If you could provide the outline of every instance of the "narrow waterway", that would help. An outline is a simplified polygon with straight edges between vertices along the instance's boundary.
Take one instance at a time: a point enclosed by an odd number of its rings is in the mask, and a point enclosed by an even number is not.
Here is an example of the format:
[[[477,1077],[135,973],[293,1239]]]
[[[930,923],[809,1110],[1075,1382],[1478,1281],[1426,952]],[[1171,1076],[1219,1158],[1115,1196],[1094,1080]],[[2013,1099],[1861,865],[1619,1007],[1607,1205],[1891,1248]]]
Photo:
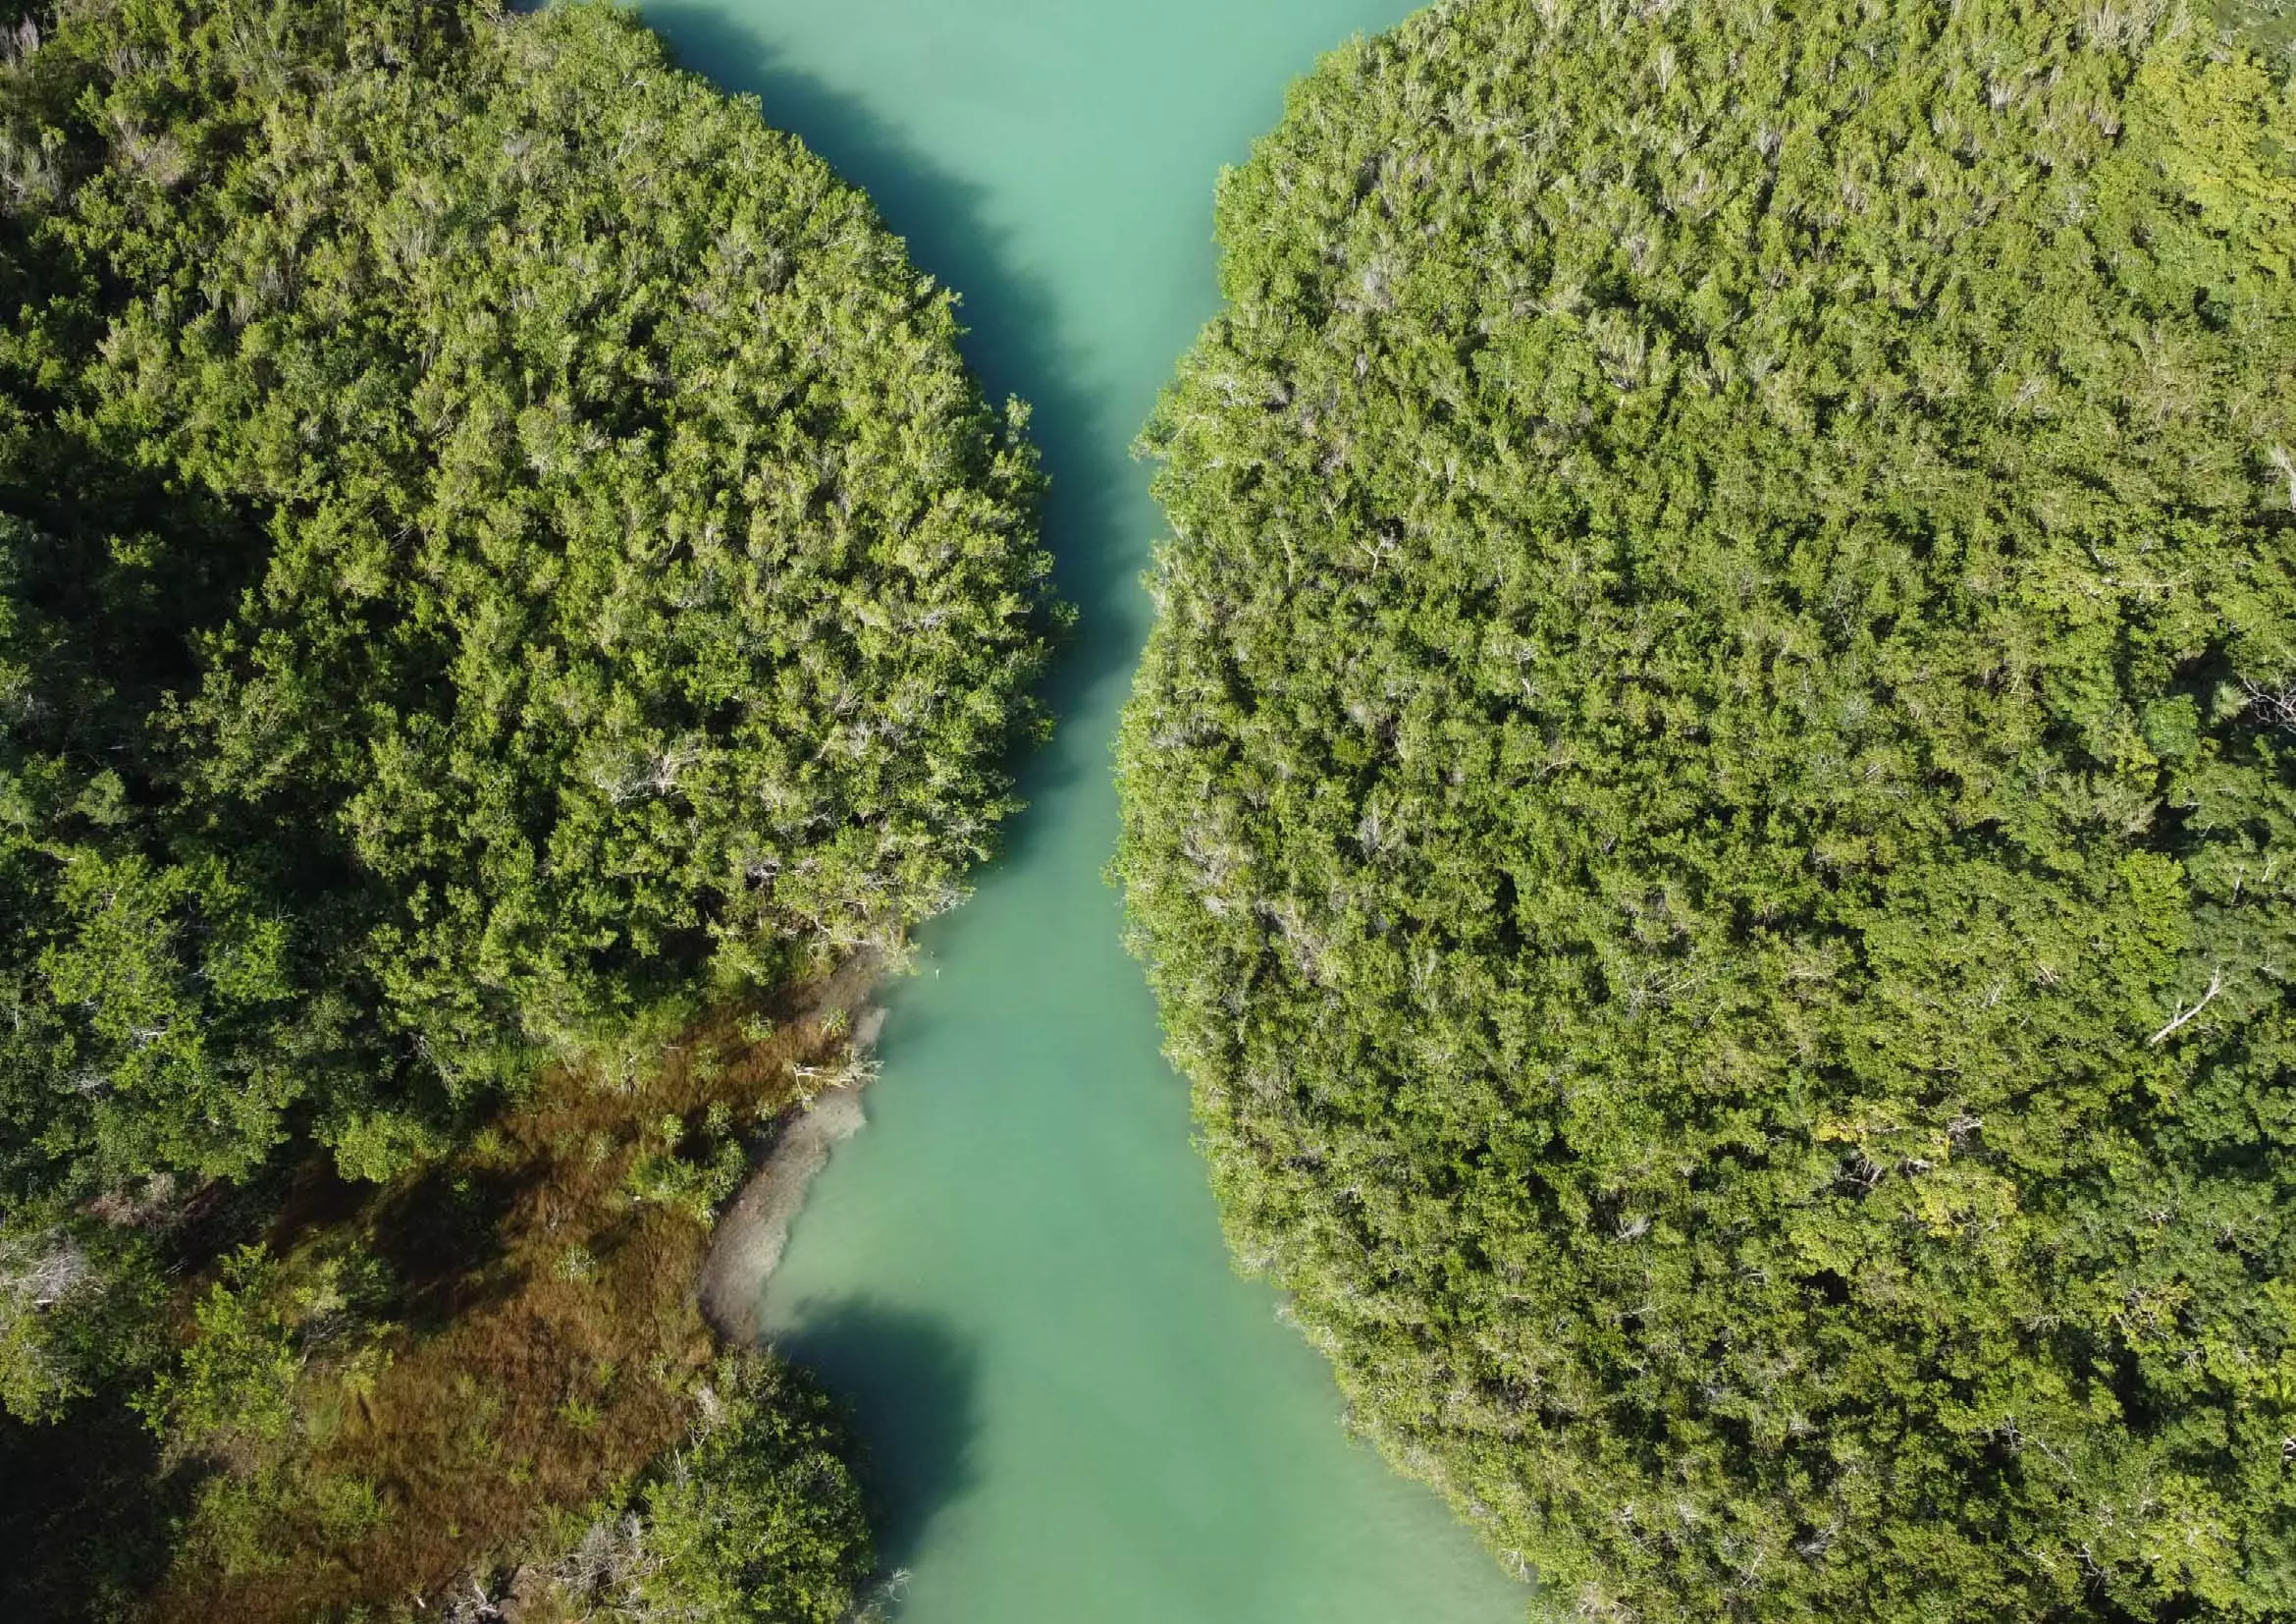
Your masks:
[[[1159,524],[1128,447],[1173,361],[1216,303],[1208,224],[1213,177],[1281,115],[1284,85],[1326,48],[1398,20],[1408,0],[674,0],[643,8],[688,65],[744,91],[871,192],[923,267],[963,293],[972,359],[991,392],[1028,397],[1055,487],[1046,521],[1063,590],[1084,618],[1052,689],[1062,731],[1024,774],[1032,806],[971,903],[924,934],[922,970],[893,988],[868,1130],[839,1149],[814,1190],[763,1310],[770,1336],[851,1397],[878,1463],[889,1562],[909,1571],[896,1612],[911,1624],[1507,1624],[1523,1598],[1435,1500],[1345,1435],[1329,1372],[1279,1316],[1275,1294],[1231,1273],[1179,1083],[1160,1058],[1151,1001],[1119,942],[1119,902],[1101,877],[1116,827],[1108,745],[1148,613],[1137,579]]]

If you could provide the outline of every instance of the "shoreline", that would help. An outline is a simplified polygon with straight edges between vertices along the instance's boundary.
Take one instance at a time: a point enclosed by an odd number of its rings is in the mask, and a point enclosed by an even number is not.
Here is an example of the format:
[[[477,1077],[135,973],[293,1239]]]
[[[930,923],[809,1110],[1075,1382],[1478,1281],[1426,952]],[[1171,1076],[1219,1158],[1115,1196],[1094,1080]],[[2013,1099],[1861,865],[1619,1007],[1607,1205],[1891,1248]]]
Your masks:
[[[756,1345],[763,1290],[782,1260],[793,1220],[804,1206],[812,1182],[826,1166],[834,1148],[867,1125],[862,1094],[875,1072],[860,1062],[874,1048],[886,1011],[868,1002],[880,970],[877,954],[864,951],[840,966],[823,986],[808,1018],[822,1019],[841,1009],[850,1012],[853,1030],[845,1051],[851,1063],[851,1078],[822,1091],[782,1117],[777,1133],[715,1226],[698,1280],[698,1302],[704,1318],[721,1338],[734,1345]]]

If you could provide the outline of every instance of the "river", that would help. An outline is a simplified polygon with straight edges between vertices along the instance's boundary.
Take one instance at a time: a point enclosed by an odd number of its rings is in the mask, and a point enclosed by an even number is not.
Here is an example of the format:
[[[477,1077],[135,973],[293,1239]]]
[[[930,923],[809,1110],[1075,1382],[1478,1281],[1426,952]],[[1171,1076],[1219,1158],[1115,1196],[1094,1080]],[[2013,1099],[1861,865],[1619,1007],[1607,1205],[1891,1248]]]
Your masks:
[[[763,1309],[769,1336],[853,1401],[884,1504],[883,1557],[908,1573],[894,1610],[904,1624],[1507,1624],[1524,1597],[1434,1497],[1346,1435],[1330,1373],[1282,1317],[1275,1293],[1231,1272],[1179,1081],[1164,1062],[1141,970],[1121,951],[1119,899],[1101,878],[1117,824],[1108,746],[1149,612],[1137,580],[1160,524],[1128,447],[1175,359],[1216,304],[1209,224],[1213,177],[1281,116],[1283,87],[1328,47],[1400,19],[1402,0],[674,0],[643,9],[687,65],[745,92],[871,193],[921,266],[963,294],[969,356],[991,394],[1026,397],[1054,485],[1045,524],[1062,590],[1083,619],[1051,686],[1060,732],[1023,771],[1030,807],[968,905],[923,932],[919,971],[892,987],[868,1129],[841,1147],[815,1186]]]

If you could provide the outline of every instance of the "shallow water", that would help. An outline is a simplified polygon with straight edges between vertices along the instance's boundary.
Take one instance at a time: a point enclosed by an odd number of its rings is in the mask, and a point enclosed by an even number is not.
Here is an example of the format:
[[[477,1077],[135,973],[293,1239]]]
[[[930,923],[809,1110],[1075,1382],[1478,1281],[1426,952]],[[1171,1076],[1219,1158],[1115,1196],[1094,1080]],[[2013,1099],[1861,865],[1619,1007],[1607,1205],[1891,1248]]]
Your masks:
[[[1345,1435],[1329,1371],[1279,1317],[1275,1294],[1231,1272],[1179,1083],[1159,1056],[1151,1001],[1119,944],[1119,900],[1100,878],[1116,828],[1108,744],[1148,614],[1137,580],[1159,523],[1127,448],[1177,355],[1216,304],[1208,222],[1213,176],[1281,115],[1283,87],[1327,47],[1399,19],[1409,0],[676,0],[644,8],[688,65],[744,91],[872,193],[924,268],[964,293],[970,355],[991,392],[1028,397],[1056,490],[1045,516],[1063,592],[1084,616],[1052,688],[1062,731],[1023,775],[1032,806],[970,904],[925,932],[920,973],[893,988],[868,1130],[839,1149],[815,1188],[764,1306],[769,1335],[853,1399],[878,1465],[887,1562],[909,1570],[897,1614],[908,1624],[1497,1624],[1521,1616],[1522,1596],[1432,1496]]]

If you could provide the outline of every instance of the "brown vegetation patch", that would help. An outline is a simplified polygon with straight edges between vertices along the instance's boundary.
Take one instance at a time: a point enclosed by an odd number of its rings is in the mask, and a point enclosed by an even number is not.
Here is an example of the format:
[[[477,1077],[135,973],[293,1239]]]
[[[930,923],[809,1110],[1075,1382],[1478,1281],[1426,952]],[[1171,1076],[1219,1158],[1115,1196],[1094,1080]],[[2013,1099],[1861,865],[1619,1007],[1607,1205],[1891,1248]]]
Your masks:
[[[445,1592],[467,1576],[510,1562],[563,1512],[586,1505],[672,1446],[689,1427],[691,1389],[716,1350],[694,1297],[714,1204],[736,1175],[735,1137],[785,1114],[835,1069],[844,1047],[842,1017],[799,1013],[826,1002],[820,987],[772,1012],[725,1008],[695,1024],[650,1065],[553,1066],[529,1094],[446,1161],[405,1181],[347,1201],[342,1190],[312,1190],[290,1207],[309,1221],[275,1231],[271,1245],[291,1272],[324,1257],[383,1258],[392,1285],[381,1323],[354,1315],[307,1330],[295,1436],[283,1457],[230,1462],[226,1474],[271,1485],[246,1496],[239,1519],[258,1525],[239,1541],[194,1527],[152,1610],[160,1621],[304,1621]]]

